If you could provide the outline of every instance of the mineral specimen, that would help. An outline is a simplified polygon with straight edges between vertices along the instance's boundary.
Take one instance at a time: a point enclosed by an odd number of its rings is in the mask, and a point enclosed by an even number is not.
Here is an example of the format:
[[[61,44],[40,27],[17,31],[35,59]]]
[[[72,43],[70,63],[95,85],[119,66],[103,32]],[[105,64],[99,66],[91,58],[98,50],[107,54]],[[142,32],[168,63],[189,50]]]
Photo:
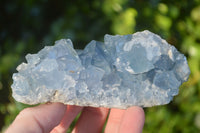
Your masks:
[[[13,74],[13,79],[14,81],[12,86],[13,96],[17,101],[28,104],[36,104],[50,101],[51,102],[60,102],[71,105],[88,106],[98,107],[121,108],[125,109],[131,106],[135,106],[150,107],[156,105],[168,104],[178,92],[180,85],[188,79],[190,72],[186,59],[183,54],[179,53],[174,46],[169,45],[166,41],[162,39],[157,35],[148,31],[144,31],[142,32],[138,32],[132,35],[119,35],[113,36],[109,35],[105,35],[104,42],[92,41],[86,46],[84,50],[74,50],[71,40],[67,39],[62,39],[55,42],[55,46],[47,46],[36,54],[30,54],[26,55],[27,63],[23,63],[17,67],[18,73]]]

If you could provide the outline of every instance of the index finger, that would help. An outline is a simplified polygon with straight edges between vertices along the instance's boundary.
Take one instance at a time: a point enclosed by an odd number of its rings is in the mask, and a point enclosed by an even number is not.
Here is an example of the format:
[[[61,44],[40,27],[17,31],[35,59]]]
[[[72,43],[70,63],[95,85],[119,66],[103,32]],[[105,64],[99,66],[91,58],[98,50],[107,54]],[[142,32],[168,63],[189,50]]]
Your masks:
[[[64,104],[60,103],[53,103],[49,104],[45,104],[41,105],[35,107],[27,108],[21,111],[9,128],[7,129],[6,133],[14,133],[12,132],[19,133],[28,133],[32,132],[43,133],[47,133],[51,131],[55,126],[59,124],[65,112],[66,108],[66,107]]]

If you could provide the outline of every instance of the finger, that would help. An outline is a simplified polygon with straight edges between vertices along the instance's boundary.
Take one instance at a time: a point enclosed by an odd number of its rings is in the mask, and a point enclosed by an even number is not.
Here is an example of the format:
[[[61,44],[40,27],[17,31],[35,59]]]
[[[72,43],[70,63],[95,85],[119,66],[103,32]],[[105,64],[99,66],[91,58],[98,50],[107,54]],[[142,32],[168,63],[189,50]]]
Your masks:
[[[117,133],[120,125],[121,120],[125,111],[126,110],[118,109],[111,109],[109,117],[107,123],[105,130],[105,133]]]
[[[67,130],[72,122],[78,114],[82,109],[83,107],[72,105],[67,105],[67,109],[64,116],[59,125],[52,130],[51,133],[66,133]]]
[[[119,133],[142,133],[142,131],[145,119],[145,115],[143,109],[140,107],[135,107],[137,106],[129,108],[125,111],[125,112],[122,119],[119,129]]]
[[[73,133],[97,133],[101,132],[101,131],[103,128],[104,124],[106,120],[109,109],[105,108],[99,108],[89,107],[85,107],[83,110],[81,115],[76,125],[75,126],[75,127],[72,132]]]
[[[46,104],[40,105],[35,107],[27,108],[21,111],[14,121],[11,125],[6,132],[7,133],[19,132],[20,133],[30,133],[34,132],[41,133],[47,133],[51,131],[55,126],[59,124],[65,112],[66,108],[67,107],[63,104],[59,103],[54,103],[50,104]]]

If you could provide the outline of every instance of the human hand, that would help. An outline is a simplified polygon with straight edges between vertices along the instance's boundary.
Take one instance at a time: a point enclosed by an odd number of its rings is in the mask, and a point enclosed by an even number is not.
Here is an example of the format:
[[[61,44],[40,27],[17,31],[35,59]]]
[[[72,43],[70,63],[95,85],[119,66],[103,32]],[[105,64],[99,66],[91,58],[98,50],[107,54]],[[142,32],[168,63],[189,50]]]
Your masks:
[[[102,130],[108,114],[110,109],[104,108],[84,107],[68,105],[67,106],[61,103],[51,103],[49,104],[45,104],[34,107],[23,109],[25,110],[21,111],[14,121],[7,130],[6,133],[49,133],[49,132],[54,133],[65,133],[74,119],[78,113],[82,111],[81,115],[74,128],[72,133],[100,133]],[[111,109],[105,130],[105,133],[138,133],[142,132],[144,122],[145,118],[143,109],[135,106],[136,107],[131,107],[126,110],[116,109]]]

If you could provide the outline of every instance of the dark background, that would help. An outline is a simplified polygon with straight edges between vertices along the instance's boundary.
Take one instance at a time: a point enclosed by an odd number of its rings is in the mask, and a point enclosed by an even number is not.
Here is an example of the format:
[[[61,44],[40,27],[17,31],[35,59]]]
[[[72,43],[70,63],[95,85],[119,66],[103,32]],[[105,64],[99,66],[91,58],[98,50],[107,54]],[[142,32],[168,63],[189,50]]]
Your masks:
[[[191,74],[188,82],[183,84],[180,88],[180,94],[168,105],[154,107],[145,109],[146,119],[144,129],[144,133],[155,132],[161,133],[178,132],[193,133],[200,132],[200,46],[200,0],[181,0],[177,1],[173,0],[90,0],[37,0],[1,0],[0,3],[0,131],[6,129],[13,120],[20,110],[27,106],[17,102],[12,98],[11,94],[12,74],[17,71],[15,69],[22,61],[26,61],[24,57],[27,53],[36,53],[46,45],[53,45],[56,40],[63,38],[69,38],[73,41],[75,48],[82,48],[92,40],[103,41],[104,34],[131,34],[135,32],[147,29],[159,35],[187,56],[188,62],[191,70]]]

